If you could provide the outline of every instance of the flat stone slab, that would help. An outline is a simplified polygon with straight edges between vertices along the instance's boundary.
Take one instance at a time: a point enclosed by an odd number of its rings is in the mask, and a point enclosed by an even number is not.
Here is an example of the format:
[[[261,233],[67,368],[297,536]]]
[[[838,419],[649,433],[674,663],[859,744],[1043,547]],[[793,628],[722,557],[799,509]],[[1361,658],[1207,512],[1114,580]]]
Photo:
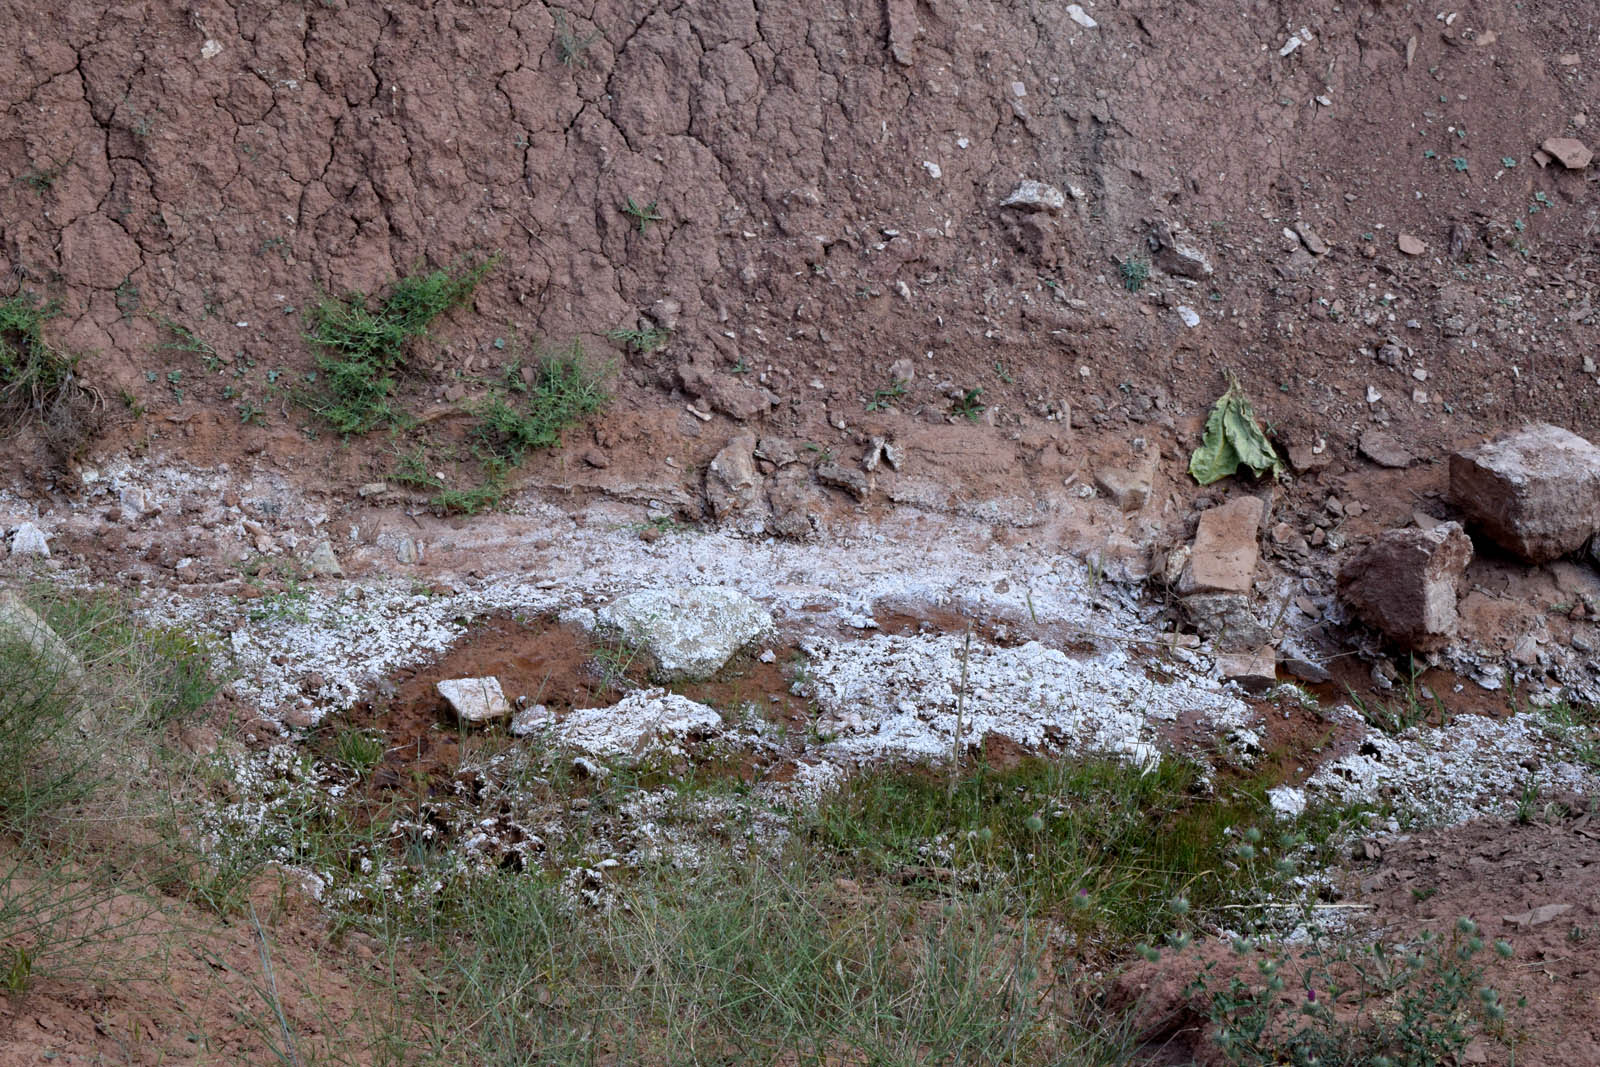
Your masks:
[[[1600,449],[1572,432],[1550,424],[1536,424],[1452,456],[1450,462],[1450,494],[1454,505],[1476,526],[1501,546],[1528,562],[1543,563],[1579,550],[1600,527]]]
[[[437,691],[463,721],[474,725],[489,723],[505,718],[511,714],[511,708],[496,677],[482,677],[445,680],[436,683]]]
[[[1269,644],[1241,651],[1219,653],[1216,658],[1219,676],[1224,680],[1234,681],[1250,691],[1260,691],[1276,684],[1276,652]]]
[[[1188,572],[1180,585],[1180,593],[1185,595],[1197,593],[1251,593],[1259,555],[1259,531],[1264,511],[1264,503],[1257,497],[1241,496],[1203,512],[1199,520]]]
[[[1345,559],[1337,578],[1339,594],[1358,616],[1401,646],[1418,651],[1442,647],[1455,634],[1458,620],[1456,585],[1473,555],[1472,545],[1459,523],[1446,522],[1427,530],[1412,528],[1385,531],[1376,541]]]
[[[654,662],[654,676],[660,681],[705,679],[715,674],[740,649],[773,629],[773,617],[751,598],[731,588],[706,586],[702,587],[670,587],[646,590],[627,595],[596,611],[597,625],[647,653]]]

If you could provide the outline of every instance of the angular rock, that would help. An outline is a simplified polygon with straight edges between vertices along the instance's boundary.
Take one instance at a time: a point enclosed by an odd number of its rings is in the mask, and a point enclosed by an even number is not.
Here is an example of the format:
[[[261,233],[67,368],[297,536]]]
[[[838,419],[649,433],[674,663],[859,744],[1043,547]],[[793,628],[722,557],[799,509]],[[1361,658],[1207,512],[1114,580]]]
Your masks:
[[[1264,511],[1264,501],[1254,496],[1241,496],[1203,512],[1200,517],[1188,569],[1180,581],[1179,592],[1185,595],[1196,593],[1226,593],[1249,594],[1253,586],[1254,574],[1259,558],[1258,534]]]
[[[395,554],[397,562],[408,565],[413,565],[419,562],[421,558],[421,553],[417,542],[409,536],[402,536],[396,545]]]
[[[869,492],[869,481],[864,472],[833,462],[818,464],[816,471],[817,480],[825,485],[846,490],[859,501],[865,501]]]
[[[1403,647],[1421,652],[1444,646],[1455,633],[1457,624],[1456,585],[1472,557],[1472,545],[1459,523],[1448,522],[1427,530],[1412,528],[1385,531],[1379,538],[1344,561],[1338,575],[1338,593],[1357,615]]]
[[[755,453],[756,458],[764,460],[779,468],[798,462],[798,453],[792,441],[779,437],[764,437],[759,440]]]
[[[816,534],[825,502],[822,492],[812,483],[808,471],[803,467],[795,465],[780,469],[772,478],[767,497],[773,512],[767,528],[776,535],[794,540],[808,540]]]
[[[1297,680],[1313,684],[1322,684],[1331,680],[1331,673],[1314,661],[1297,656],[1285,655],[1281,661],[1283,669]]]
[[[23,522],[13,533],[10,546],[12,555],[49,558],[51,554],[46,536],[37,526],[30,522]]]
[[[1097,470],[1094,475],[1095,486],[1124,512],[1135,512],[1143,509],[1150,500],[1158,454],[1147,454],[1143,460],[1131,467],[1110,467]]]
[[[601,757],[638,757],[655,748],[687,740],[703,740],[716,736],[723,728],[723,719],[715,709],[663,689],[633,691],[611,707],[573,710],[557,729],[557,737],[564,744]]]
[[[1363,456],[1379,466],[1394,469],[1406,468],[1416,461],[1416,455],[1395,437],[1381,430],[1369,429],[1362,434],[1357,445]]]
[[[511,715],[511,710],[497,678],[493,677],[442,680],[436,683],[436,690],[462,720],[475,725],[493,722]]]
[[[1219,653],[1216,658],[1219,676],[1224,680],[1235,681],[1248,690],[1259,691],[1276,684],[1276,651],[1269,645],[1260,645],[1243,651]]]
[[[886,7],[889,43],[891,54],[897,64],[908,67],[914,62],[914,44],[918,30],[915,0],[887,0]]]
[[[1536,424],[1450,457],[1450,493],[1453,503],[1495,542],[1529,562],[1542,563],[1579,550],[1600,527],[1600,449],[1570,431],[1548,424]]]
[[[1583,142],[1573,138],[1553,137],[1545,140],[1541,146],[1544,151],[1562,164],[1566,169],[1579,170],[1586,168],[1593,161],[1593,154]]]
[[[1290,465],[1297,473],[1308,473],[1327,468],[1332,463],[1332,456],[1326,448],[1317,452],[1314,445],[1303,443],[1296,443],[1288,445],[1287,454]]]
[[[1000,202],[1001,207],[1030,212],[1045,212],[1058,215],[1066,207],[1066,196],[1060,189],[1046,183],[1030,180],[1023,180],[1010,195]]]
[[[1166,273],[1198,280],[1208,277],[1213,273],[1213,267],[1207,255],[1201,250],[1173,231],[1166,222],[1156,223],[1150,239],[1154,249],[1154,263]]]
[[[773,618],[752,599],[733,589],[707,586],[703,587],[669,587],[640,591],[620,598],[596,612],[597,626],[615,633],[650,656],[654,663],[654,676],[660,681],[705,679],[714,674],[740,649],[773,629]]]
[[[762,478],[756,469],[754,455],[756,440],[754,433],[743,433],[734,437],[713,459],[706,470],[706,492],[714,517],[719,521],[725,521],[746,514],[764,504],[762,492]]]
[[[344,573],[330,542],[322,541],[317,544],[306,561],[307,572],[313,577],[342,577]]]
[[[1186,616],[1199,634],[1212,640],[1219,649],[1236,650],[1257,647],[1271,641],[1271,631],[1253,615],[1248,596],[1236,593],[1192,594],[1182,598],[1181,605]]]
[[[1427,246],[1418,238],[1409,234],[1400,234],[1397,238],[1397,248],[1404,254],[1410,256],[1419,256],[1425,253]]]
[[[1315,255],[1320,256],[1327,255],[1331,248],[1322,237],[1308,224],[1302,221],[1294,223],[1294,232],[1304,244],[1306,249]]]

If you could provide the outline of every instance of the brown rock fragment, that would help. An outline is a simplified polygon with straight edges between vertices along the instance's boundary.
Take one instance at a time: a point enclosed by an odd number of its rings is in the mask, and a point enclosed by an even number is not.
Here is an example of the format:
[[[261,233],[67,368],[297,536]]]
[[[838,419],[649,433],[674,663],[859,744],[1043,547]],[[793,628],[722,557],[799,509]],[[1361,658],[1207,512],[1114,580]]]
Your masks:
[[[1376,541],[1345,559],[1338,576],[1339,594],[1360,618],[1377,628],[1402,647],[1420,651],[1444,646],[1454,634],[1457,626],[1456,583],[1472,557],[1472,546],[1459,523],[1449,522],[1427,530],[1412,528],[1385,531]]]
[[[1580,549],[1600,527],[1600,448],[1567,430],[1548,424],[1535,424],[1450,457],[1450,493],[1453,503],[1494,541],[1529,562],[1543,563]]]
[[[1206,511],[1200,517],[1188,570],[1180,583],[1180,593],[1232,593],[1247,594],[1251,591],[1259,553],[1258,533],[1264,510],[1264,503],[1254,496],[1241,496]]]
[[[1566,168],[1572,170],[1582,170],[1592,162],[1593,154],[1584,143],[1574,138],[1553,137],[1545,140],[1541,146],[1543,151],[1558,161]]]

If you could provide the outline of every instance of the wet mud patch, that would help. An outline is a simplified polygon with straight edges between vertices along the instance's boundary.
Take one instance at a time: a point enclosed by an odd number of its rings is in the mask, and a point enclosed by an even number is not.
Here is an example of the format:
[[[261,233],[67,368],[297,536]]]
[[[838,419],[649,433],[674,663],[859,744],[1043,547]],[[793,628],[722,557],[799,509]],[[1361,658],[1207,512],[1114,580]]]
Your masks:
[[[397,672],[353,708],[341,725],[361,729],[381,738],[384,758],[371,777],[377,787],[435,794],[455,775],[469,749],[517,745],[503,722],[484,728],[459,722],[436,688],[441,679],[494,676],[515,710],[543,705],[553,723],[562,723],[575,711],[613,706],[630,693],[651,688],[648,659],[620,642],[586,634],[551,617],[496,616],[476,622],[441,658]],[[770,644],[739,653],[712,679],[671,683],[666,690],[717,710],[730,727],[755,720],[802,737],[810,720],[810,703],[792,692],[794,674],[805,660],[792,643],[779,638]],[[731,774],[747,782],[760,779],[774,760],[721,749],[693,766],[661,767],[662,772]]]

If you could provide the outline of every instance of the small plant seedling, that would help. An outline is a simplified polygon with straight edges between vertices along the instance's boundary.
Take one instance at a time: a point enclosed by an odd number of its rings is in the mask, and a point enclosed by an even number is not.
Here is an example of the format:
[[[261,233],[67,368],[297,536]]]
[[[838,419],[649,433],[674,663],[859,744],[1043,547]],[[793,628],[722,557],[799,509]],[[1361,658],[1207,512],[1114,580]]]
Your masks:
[[[602,36],[599,29],[585,37],[580,37],[572,31],[564,13],[558,12],[555,16],[556,43],[560,60],[566,67],[587,66],[587,60],[585,54],[590,46]]]
[[[18,180],[36,193],[42,194],[52,188],[65,169],[63,164],[53,159],[49,167],[33,167],[23,172]]]
[[[621,212],[637,222],[638,231],[641,235],[646,233],[649,224],[664,221],[664,217],[659,213],[657,201],[653,200],[641,207],[631,196],[626,198],[624,206],[620,208]]]
[[[1119,270],[1121,280],[1126,290],[1133,292],[1139,291],[1148,279],[1150,268],[1148,261],[1137,258],[1130,258],[1121,262]]]
[[[607,336],[612,340],[622,343],[628,351],[641,354],[653,352],[663,347],[670,338],[670,331],[659,327],[647,327],[636,329],[620,328],[610,331]]]
[[[976,422],[987,408],[981,401],[982,387],[975,387],[965,391],[962,396],[956,399],[953,403],[950,413],[963,417],[972,422]]]
[[[994,368],[997,377],[1004,383],[1009,385],[1014,383],[1014,378],[1006,369],[1002,361],[995,361]]]
[[[906,395],[906,382],[893,379],[887,387],[880,387],[875,390],[872,398],[865,405],[865,409],[870,412],[890,409],[894,401]]]
[[[1466,172],[1469,168],[1469,163],[1466,158],[1457,156],[1452,158],[1452,163],[1456,172]]]

